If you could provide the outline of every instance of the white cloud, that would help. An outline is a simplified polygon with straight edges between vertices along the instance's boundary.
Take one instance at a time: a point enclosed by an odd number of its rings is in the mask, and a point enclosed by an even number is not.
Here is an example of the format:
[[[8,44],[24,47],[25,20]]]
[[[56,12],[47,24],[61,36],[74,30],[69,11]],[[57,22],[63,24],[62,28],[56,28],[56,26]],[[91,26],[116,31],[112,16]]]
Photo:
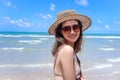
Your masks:
[[[55,6],[52,2],[50,5],[50,10],[53,11],[55,10]]]
[[[17,24],[18,26],[29,27],[32,25],[32,24],[21,19],[17,20],[16,19],[15,24]]]
[[[16,25],[22,27],[29,27],[33,25],[31,23],[26,21],[22,19],[14,20],[15,19],[10,19],[10,17],[4,17],[3,20],[3,24],[9,24]]]
[[[75,1],[78,5],[87,6],[88,6],[88,1],[86,0],[75,0]]]
[[[16,6],[11,3],[13,2],[8,1],[4,1],[4,5],[11,8],[16,8]]]
[[[51,19],[52,19],[52,15],[48,14],[46,15],[42,13],[38,14],[36,14],[46,20]]]
[[[52,19],[52,15],[48,14],[46,15],[51,19]]]
[[[13,4],[9,1],[4,1],[4,4],[9,7],[13,6],[11,5]]]
[[[105,28],[108,29],[109,29],[109,25],[105,25]]]
[[[97,19],[98,23],[102,24],[102,21],[99,19]]]

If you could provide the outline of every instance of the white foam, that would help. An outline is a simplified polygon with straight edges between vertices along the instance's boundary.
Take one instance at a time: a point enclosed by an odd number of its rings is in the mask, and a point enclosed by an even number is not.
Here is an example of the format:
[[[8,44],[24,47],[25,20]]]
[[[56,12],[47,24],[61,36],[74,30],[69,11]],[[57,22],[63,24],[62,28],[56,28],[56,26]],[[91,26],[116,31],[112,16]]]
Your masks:
[[[47,38],[39,38],[39,40],[43,40],[44,41],[49,39]]]
[[[91,68],[89,68],[82,71],[88,71],[98,69],[110,68],[114,65],[110,64],[100,64],[102,65],[97,65]]]
[[[22,37],[22,35],[4,35],[0,34],[0,37]]]
[[[113,40],[109,40],[109,42],[115,42]]]
[[[112,38],[120,39],[120,36],[85,36],[85,38],[103,38],[107,39]]]
[[[113,74],[116,74],[120,73],[120,71],[114,71]]]
[[[100,69],[105,68],[112,67],[112,64],[102,64],[104,65],[100,65],[93,67],[96,69]]]
[[[20,34],[16,35],[12,35],[0,34],[0,37],[14,37],[12,38],[17,37],[52,37],[54,36],[46,35],[36,35],[26,34],[28,35],[22,34],[24,35]]]
[[[25,35],[25,37],[53,37],[55,36],[47,35]]]
[[[116,49],[114,48],[99,48],[100,50],[107,51],[114,51]]]
[[[115,63],[116,62],[120,62],[120,57],[116,58],[112,58],[111,60],[111,58],[107,60],[107,61]]]
[[[53,64],[51,63],[48,63],[44,64],[4,64],[0,65],[0,68],[22,68],[20,67],[27,68],[34,68],[47,67],[53,67]]]
[[[10,50],[19,51],[23,51],[24,49],[24,47],[17,47],[19,48],[15,47],[5,47],[0,49],[4,50],[8,50],[6,51]]]
[[[26,43],[33,44],[37,44],[43,42],[40,40],[19,40],[20,43]]]
[[[34,34],[15,34],[17,35],[13,34],[0,34],[0,37],[55,37],[51,35],[46,35]],[[120,39],[120,36],[84,36],[84,38],[113,38]]]

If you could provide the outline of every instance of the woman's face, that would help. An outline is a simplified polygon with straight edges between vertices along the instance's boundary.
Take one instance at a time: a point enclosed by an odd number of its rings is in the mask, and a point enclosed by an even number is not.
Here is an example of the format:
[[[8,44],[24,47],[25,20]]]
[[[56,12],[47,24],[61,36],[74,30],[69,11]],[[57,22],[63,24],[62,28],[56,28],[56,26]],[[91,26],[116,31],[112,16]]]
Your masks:
[[[80,27],[77,20],[69,20],[62,23],[62,30],[61,31],[63,35],[66,40],[66,43],[69,44],[74,44],[77,40],[79,38],[80,32]]]

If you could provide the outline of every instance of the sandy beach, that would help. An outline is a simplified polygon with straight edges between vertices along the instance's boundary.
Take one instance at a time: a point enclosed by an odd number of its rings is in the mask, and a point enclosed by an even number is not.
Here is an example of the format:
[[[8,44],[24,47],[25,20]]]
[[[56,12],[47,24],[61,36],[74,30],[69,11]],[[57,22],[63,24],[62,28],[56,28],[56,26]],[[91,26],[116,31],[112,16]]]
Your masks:
[[[53,74],[51,70],[43,70],[45,71],[37,69],[35,70],[23,70],[15,72],[11,72],[3,74],[0,74],[0,80],[55,80],[53,78]],[[85,78],[85,80],[102,80],[100,79],[105,80],[119,80],[120,78],[120,73],[117,73],[113,72],[115,73],[110,73],[108,74],[107,72],[105,73],[100,74],[100,73],[96,71],[97,72],[93,71],[90,71],[92,72],[83,72],[83,74]],[[100,70],[103,71],[104,73],[104,70]]]
[[[29,71],[25,72],[27,71],[18,72],[20,73],[16,72],[12,73],[8,73],[0,75],[0,80],[53,80],[53,76],[51,71],[41,71],[37,70],[39,71]]]

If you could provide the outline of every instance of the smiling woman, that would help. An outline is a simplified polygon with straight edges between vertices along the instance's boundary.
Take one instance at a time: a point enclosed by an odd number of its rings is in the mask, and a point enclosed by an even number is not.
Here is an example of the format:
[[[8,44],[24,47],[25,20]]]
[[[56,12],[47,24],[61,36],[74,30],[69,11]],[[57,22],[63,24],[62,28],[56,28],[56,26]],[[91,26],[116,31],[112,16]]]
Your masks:
[[[56,41],[53,48],[52,53],[55,58],[54,65],[54,79],[57,80],[83,80],[82,72],[81,69],[80,60],[78,58],[76,54],[81,50],[82,38],[82,32],[87,29],[91,25],[91,21],[89,17],[79,14],[75,13],[77,12],[73,10],[65,10],[57,14],[57,20],[53,23],[49,29],[49,34],[55,35]]]

